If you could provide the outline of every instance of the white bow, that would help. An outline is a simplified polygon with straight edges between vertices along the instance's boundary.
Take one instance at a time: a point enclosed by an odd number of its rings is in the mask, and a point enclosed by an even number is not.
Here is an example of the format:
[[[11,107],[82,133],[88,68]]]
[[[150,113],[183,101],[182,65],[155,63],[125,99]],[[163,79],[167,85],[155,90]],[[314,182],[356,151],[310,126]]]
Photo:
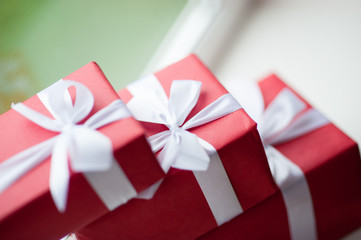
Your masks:
[[[158,157],[162,168],[166,172],[172,167],[180,169],[196,171],[203,171],[207,170],[210,159],[202,144],[202,140],[194,134],[186,130],[208,123],[222,117],[235,111],[242,108],[230,94],[225,94],[206,107],[186,122],[185,121],[187,117],[198,101],[201,90],[201,82],[192,80],[173,80],[171,87],[169,101],[162,87],[158,82],[152,82],[152,86],[147,87],[150,83],[146,81],[138,82],[128,86],[128,90],[132,93],[133,97],[127,105],[136,119],[140,121],[163,124],[170,129],[159,133],[148,138],[154,152],[156,152],[162,149]]]
[[[127,87],[133,97],[127,105],[137,119],[141,121],[156,123],[165,125],[170,129],[154,135],[148,138],[152,146],[154,153],[163,148],[158,157],[165,172],[171,167],[189,170],[193,170],[194,177],[196,178],[211,211],[218,225],[225,223],[243,211],[217,151],[211,144],[204,140],[189,132],[188,129],[202,125],[217,119],[233,112],[241,108],[238,102],[229,94],[225,94],[203,109],[190,119],[185,122],[188,116],[198,101],[201,90],[201,82],[190,80],[177,80],[172,82],[169,100],[167,97],[162,86],[154,75],[150,75],[135,82]],[[152,197],[162,181],[158,182],[139,195],[138,198],[148,199]],[[212,133],[210,134],[216,137],[216,134]]]
[[[47,109],[52,115],[54,119],[48,117],[40,113],[35,111],[21,103],[11,105],[13,109],[31,121],[49,131],[58,132],[60,134],[23,151],[8,159],[0,165],[0,193],[8,187],[19,178],[46,159],[51,155],[50,184],[50,191],[56,206],[61,213],[65,211],[70,176],[68,162],[68,157],[70,158],[71,168],[77,172],[88,172],[105,171],[111,168],[114,157],[113,158],[112,142],[108,137],[95,130],[110,123],[130,116],[130,114],[121,100],[116,100],[93,115],[82,124],[78,123],[86,118],[91,111],[94,105],[94,97],[87,87],[77,82],[68,80],[61,80],[39,93],[38,96]],[[74,105],[67,88],[74,86],[76,91],[76,96]]]
[[[288,88],[284,88],[265,109],[264,105],[263,96],[257,84],[239,81],[241,82],[228,82],[228,89],[244,107],[246,111],[258,124],[258,129],[262,140],[264,144],[269,165],[274,179],[281,190],[286,206],[291,236],[292,239],[317,239],[317,232],[315,223],[312,199],[306,178],[300,168],[271,145],[274,145],[289,141],[315,130],[329,123],[329,121],[319,112],[312,108],[308,110],[305,103],[300,99]]]
[[[320,112],[312,108],[308,109],[305,103],[300,99],[288,88],[284,88],[265,109],[264,105],[263,96],[257,84],[246,82],[236,82],[229,86],[229,90],[242,105],[246,111],[258,124],[258,129],[266,149],[266,154],[269,148],[274,145],[289,141],[313,131],[329,123],[329,120],[323,116]],[[277,170],[271,165],[271,169],[276,180],[281,185],[289,185],[293,183],[292,179],[299,179],[292,176],[292,172],[280,171],[285,169],[285,166],[280,166]]]

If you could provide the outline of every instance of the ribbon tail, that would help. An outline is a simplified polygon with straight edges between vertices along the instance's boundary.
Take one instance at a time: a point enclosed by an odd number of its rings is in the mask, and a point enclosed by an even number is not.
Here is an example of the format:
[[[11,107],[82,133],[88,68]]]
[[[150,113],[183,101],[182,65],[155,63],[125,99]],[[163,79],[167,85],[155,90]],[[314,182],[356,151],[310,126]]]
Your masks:
[[[46,159],[51,153],[52,146],[56,137],[55,137],[34,146],[10,158],[4,162],[0,166],[0,193],[6,190],[9,186],[26,173]]]
[[[112,164],[113,158],[113,149],[111,140],[106,136],[96,130],[90,129],[85,126],[80,125],[73,127],[71,134],[71,138],[73,141],[70,147],[71,165],[73,170],[78,172],[105,171],[110,169]]]
[[[185,170],[199,171],[203,171],[207,170],[210,160],[208,155],[202,146],[199,142],[197,136],[187,131],[181,131],[180,138],[180,148],[179,153],[172,167]]]
[[[148,140],[151,146],[153,152],[155,153],[157,152],[165,146],[168,141],[171,134],[171,131],[167,130],[168,131],[163,131],[152,136],[148,137]]]
[[[53,149],[51,161],[50,175],[50,179],[49,186],[52,197],[57,208],[61,212],[65,212],[68,193],[69,181],[70,175],[68,165],[68,151],[69,137],[65,134],[61,134],[58,138]]]
[[[157,157],[160,165],[164,172],[167,173],[172,165],[173,167],[174,162],[177,157],[179,153],[179,149],[178,142],[179,140],[175,134],[171,134],[167,143],[161,151]]]

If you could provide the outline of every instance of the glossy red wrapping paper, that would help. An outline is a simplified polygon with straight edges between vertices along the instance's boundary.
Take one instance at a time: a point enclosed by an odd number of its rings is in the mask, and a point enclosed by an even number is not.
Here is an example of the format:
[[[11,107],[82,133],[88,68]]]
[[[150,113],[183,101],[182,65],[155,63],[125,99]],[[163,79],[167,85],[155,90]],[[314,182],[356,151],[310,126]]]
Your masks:
[[[152,200],[135,199],[77,232],[77,236],[79,240],[113,239],[194,239],[218,226],[211,212],[197,181],[192,172],[181,170],[171,169]],[[222,118],[190,130],[190,131],[212,144],[218,153],[243,210],[247,210],[275,192],[277,188],[274,183],[267,164],[263,147],[256,129],[256,125],[242,108]],[[172,81],[186,79],[202,81],[201,95],[197,104],[188,117],[189,119],[202,109],[227,92],[211,73],[199,60],[196,56],[192,55],[156,73],[156,77],[160,82],[168,96]],[[153,124],[143,124],[149,135],[165,130],[165,126]],[[118,92],[120,96],[126,103],[133,96],[125,89]]]
[[[49,189],[50,157],[18,180],[0,195],[0,239],[59,239],[70,232],[75,231],[109,211],[97,195],[81,173],[71,173],[67,207],[65,213],[59,213],[54,204]],[[99,131],[111,139],[115,157],[136,190],[140,192],[160,179],[164,174],[153,155],[144,135],[144,131],[137,121],[130,117],[112,123],[100,128]],[[0,162],[4,161],[10,157],[57,134],[46,130],[35,124],[13,110],[9,111],[0,116]],[[91,62],[63,79],[66,80],[73,80],[84,84],[94,95],[95,104],[87,118],[119,98],[116,93],[97,64]],[[52,117],[36,95],[24,102],[24,104],[39,112]]]
[[[292,140],[275,146],[280,152],[299,166],[305,174],[308,183],[312,198],[315,216],[318,239],[338,239],[354,230],[361,225],[361,163],[359,150],[357,144],[331,123],[314,131]],[[279,191],[272,195],[261,203],[223,225],[199,238],[203,240],[218,239],[290,239],[289,227],[285,205],[282,195]],[[282,89],[288,86],[275,75],[271,76],[258,83],[263,95],[265,106],[269,104]],[[309,104],[305,102],[310,109]]]

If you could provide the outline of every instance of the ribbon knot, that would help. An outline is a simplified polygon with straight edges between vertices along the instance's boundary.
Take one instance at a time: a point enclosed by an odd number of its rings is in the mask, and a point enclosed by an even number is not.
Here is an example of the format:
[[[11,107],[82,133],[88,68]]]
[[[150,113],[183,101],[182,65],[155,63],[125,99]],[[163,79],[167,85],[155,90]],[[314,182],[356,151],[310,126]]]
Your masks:
[[[70,132],[74,129],[73,128],[77,126],[76,124],[72,123],[70,124],[65,124],[62,129],[61,132],[61,133],[65,133]]]
[[[65,211],[70,175],[69,170],[68,157],[70,160],[70,165],[73,170],[77,172],[92,172],[105,171],[110,169],[114,160],[111,140],[106,136],[95,130],[110,123],[131,116],[121,100],[116,100],[90,117],[84,124],[77,124],[86,118],[91,111],[94,105],[94,97],[87,87],[77,82],[68,80],[61,80],[39,93],[38,97],[54,118],[53,119],[30,108],[21,103],[13,104],[12,108],[27,119],[49,131],[59,132],[60,134],[21,152],[3,162],[0,166],[0,192],[3,191],[19,178],[34,167],[46,159],[51,155],[51,162],[49,186],[51,194],[56,206],[60,212]],[[75,87],[76,93],[75,101],[73,102],[68,90],[71,87]]]
[[[167,126],[171,132],[171,134],[177,134],[175,133],[181,129],[177,124],[171,124],[173,125],[169,125]]]
[[[207,170],[210,159],[205,149],[205,141],[187,130],[200,126],[229,114],[241,108],[237,101],[229,94],[225,94],[206,107],[186,122],[184,121],[197,103],[201,92],[202,82],[191,80],[174,80],[171,86],[169,100],[166,95],[163,88],[156,78],[144,78],[128,86],[128,90],[132,93],[133,97],[127,105],[136,119],[140,121],[155,123],[166,125],[169,129],[151,136],[148,138],[154,152],[162,151],[159,154],[158,159],[162,168],[166,173],[172,167],[185,170],[199,171],[203,171]]]

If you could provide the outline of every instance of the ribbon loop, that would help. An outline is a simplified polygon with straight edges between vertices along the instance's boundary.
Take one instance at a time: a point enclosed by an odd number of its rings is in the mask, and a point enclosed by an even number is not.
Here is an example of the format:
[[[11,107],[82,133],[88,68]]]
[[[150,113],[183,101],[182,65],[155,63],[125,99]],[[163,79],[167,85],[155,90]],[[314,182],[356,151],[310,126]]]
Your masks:
[[[127,108],[131,109],[132,114],[136,119],[140,121],[156,123],[161,124],[166,124],[169,118],[168,113],[168,99],[163,89],[159,82],[155,81],[148,81],[148,78],[143,78],[127,86],[128,90],[132,93],[133,97],[127,104]]]
[[[62,131],[64,124],[60,122],[57,120],[52,119],[42,114],[31,109],[25,105],[21,103],[14,104],[14,102],[11,106],[11,108],[25,117],[36,124],[46,129],[51,131],[58,132]]]
[[[21,114],[26,118],[38,125],[48,130],[61,133],[50,139],[25,150],[8,159],[0,165],[0,191],[4,191],[8,187],[15,181],[47,158],[51,155],[51,164],[49,186],[51,194],[58,209],[61,212],[65,211],[70,176],[68,162],[68,158],[70,157],[71,166],[74,171],[83,172],[93,172],[106,171],[110,169],[114,160],[111,140],[106,136],[95,130],[110,123],[130,116],[129,111],[125,109],[124,103],[120,100],[116,100],[90,117],[83,125],[77,125],[77,123],[83,120],[92,110],[94,103],[94,98],[90,90],[85,86],[77,82],[69,80],[60,80],[48,88],[38,93],[38,97],[55,119],[50,118],[33,110],[21,103],[12,106],[14,110]],[[70,87],[75,87],[76,92],[74,104],[68,91]]]
[[[177,121],[174,123],[180,127],[189,114],[196,104],[200,95],[201,87],[202,83],[198,81],[188,80],[174,80],[171,86],[170,97],[169,99],[168,110],[172,118]]]
[[[275,136],[287,128],[296,116],[301,112],[306,109],[306,105],[296,96],[288,89],[285,89],[281,91],[265,110],[259,122],[258,129],[263,140],[265,145],[272,144],[272,141]]]
[[[312,108],[305,111],[300,115],[296,116],[294,120],[282,131],[276,136],[272,140],[272,144],[274,145],[288,141],[296,138],[300,136],[304,135],[330,123],[328,119],[318,111]]]
[[[79,83],[74,81],[67,80],[62,82],[62,84],[57,84],[56,86],[52,86],[47,89],[49,91],[42,91],[42,94],[47,95],[48,105],[46,106],[51,113],[54,117],[56,119],[65,124],[68,123],[72,123],[76,124],[85,118],[89,114],[92,109],[94,105],[94,98],[92,94],[87,87]],[[75,99],[73,104],[71,97],[68,91],[70,87],[74,87],[76,92]]]

